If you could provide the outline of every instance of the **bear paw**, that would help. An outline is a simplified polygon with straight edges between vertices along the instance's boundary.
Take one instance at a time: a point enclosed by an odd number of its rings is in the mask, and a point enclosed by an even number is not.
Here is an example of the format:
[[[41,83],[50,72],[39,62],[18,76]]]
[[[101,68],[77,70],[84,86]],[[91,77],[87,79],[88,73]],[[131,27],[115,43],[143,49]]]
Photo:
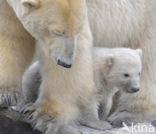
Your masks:
[[[118,118],[111,122],[111,124],[114,128],[123,127],[124,125],[124,124],[128,126],[130,126],[132,122],[130,118],[126,117],[124,118]]]
[[[41,113],[39,109],[35,104],[31,103],[27,104],[20,110],[21,115],[22,114],[23,115],[26,120],[26,121],[30,122],[36,119],[38,115],[39,116]]]
[[[17,104],[19,100],[19,96],[20,96],[18,91],[13,90],[7,91],[9,90],[0,90],[0,107],[6,107],[13,106],[17,105]]]
[[[121,112],[117,114],[116,115],[116,116],[109,117],[108,120],[111,124],[113,128],[123,127],[124,125],[129,126],[131,126],[133,122],[133,124],[135,124],[139,121],[139,117],[136,116],[130,113],[125,112]]]
[[[38,105],[34,103],[35,104],[29,103],[31,104],[28,104],[20,111],[21,113],[24,117],[27,122],[31,123],[32,127],[35,129],[40,131],[44,134],[52,134],[50,133],[57,134],[81,134],[81,132],[80,132],[75,129],[71,127],[62,127],[65,125],[60,121],[57,120],[59,119],[55,116],[52,116],[48,115],[44,109],[42,111],[42,108]]]

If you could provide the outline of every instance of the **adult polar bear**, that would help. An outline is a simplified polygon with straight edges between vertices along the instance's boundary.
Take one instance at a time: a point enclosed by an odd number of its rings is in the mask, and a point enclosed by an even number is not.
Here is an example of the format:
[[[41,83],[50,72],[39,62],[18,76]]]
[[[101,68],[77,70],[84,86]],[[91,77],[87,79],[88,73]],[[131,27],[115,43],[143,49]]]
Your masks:
[[[82,3],[86,2],[88,10],[88,18],[90,25],[91,30],[94,38],[94,44],[99,46],[112,47],[125,46],[123,47],[140,48],[144,51],[143,60],[143,69],[141,85],[142,89],[138,94],[132,96],[130,99],[132,99],[131,104],[123,106],[119,111],[123,111],[126,117],[126,111],[131,112],[134,117],[135,113],[139,113],[139,116],[133,118],[138,119],[142,115],[151,119],[156,112],[156,93],[155,89],[156,83],[156,59],[155,61],[156,53],[156,14],[155,16],[156,8],[156,0],[137,0],[135,1],[127,0],[77,0],[73,5],[73,10],[77,12],[78,11],[81,15],[78,21],[82,16],[84,17],[81,6]],[[25,25],[29,24],[21,17],[27,17],[31,12],[40,14],[42,8],[46,5],[49,11],[41,13],[44,14],[44,18],[41,18],[41,16],[36,16],[32,18],[29,16],[30,22],[33,18],[35,26],[34,29],[38,29],[38,27],[45,28],[45,25],[49,25],[49,21],[53,16],[57,20],[55,15],[53,14],[54,10],[48,7],[53,7],[53,0],[0,0],[0,45],[0,71],[1,105],[7,105],[9,101],[9,103],[16,104],[17,94],[21,85],[21,78],[24,71],[27,66],[32,58],[34,45],[34,40],[32,36],[38,41],[38,37],[46,36],[46,29],[41,29],[42,33],[36,31],[32,31]],[[61,62],[56,62],[59,64],[66,67],[70,67],[70,65],[73,61],[73,55],[74,48],[72,45],[71,51],[69,55],[72,54],[71,58],[65,57],[65,53],[55,52],[53,56],[56,61],[60,53],[61,53]],[[60,31],[55,31],[55,34],[60,35],[64,34],[64,30]],[[26,7],[26,5],[29,9],[25,15],[24,8],[22,4]],[[9,6],[9,5],[15,10],[15,15]],[[76,23],[71,25],[74,30],[75,29]],[[71,3],[71,0],[64,0],[67,2]],[[58,0],[58,2],[63,3],[63,0]],[[25,30],[21,24],[21,21],[25,28]],[[39,19],[42,23],[38,23]],[[27,33],[26,30],[30,32],[30,34]],[[54,13],[57,14],[57,9]],[[38,3],[42,3],[39,6]],[[19,20],[15,17],[17,16]],[[58,20],[60,18],[57,16]],[[43,19],[46,18],[46,21]],[[81,26],[78,28],[81,29]]]

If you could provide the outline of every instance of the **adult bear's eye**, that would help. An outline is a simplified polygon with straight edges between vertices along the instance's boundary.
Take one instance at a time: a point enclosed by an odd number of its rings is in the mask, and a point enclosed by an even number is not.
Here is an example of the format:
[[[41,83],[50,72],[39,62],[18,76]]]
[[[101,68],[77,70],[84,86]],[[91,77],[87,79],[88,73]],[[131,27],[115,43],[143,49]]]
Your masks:
[[[30,0],[25,0],[21,1],[22,4],[29,9],[32,8],[38,8],[39,6],[39,1],[36,1],[32,0],[34,1]]]
[[[66,34],[65,30],[61,31],[57,30],[53,30],[55,31],[52,31],[54,35],[55,34],[57,36],[65,36]]]
[[[125,72],[124,77],[130,77],[130,75],[126,73]]]

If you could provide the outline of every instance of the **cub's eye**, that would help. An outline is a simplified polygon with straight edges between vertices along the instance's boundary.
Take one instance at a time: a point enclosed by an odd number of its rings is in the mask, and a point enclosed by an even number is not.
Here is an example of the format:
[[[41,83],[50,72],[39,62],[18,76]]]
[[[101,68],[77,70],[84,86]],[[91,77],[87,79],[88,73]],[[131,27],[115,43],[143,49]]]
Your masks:
[[[124,77],[130,77],[130,75],[126,73],[125,72]]]

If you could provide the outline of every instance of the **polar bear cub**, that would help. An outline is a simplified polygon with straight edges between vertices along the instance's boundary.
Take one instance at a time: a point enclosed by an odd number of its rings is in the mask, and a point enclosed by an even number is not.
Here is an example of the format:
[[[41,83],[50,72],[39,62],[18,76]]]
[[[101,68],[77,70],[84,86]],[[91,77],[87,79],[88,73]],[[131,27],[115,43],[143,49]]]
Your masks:
[[[140,90],[140,76],[142,68],[141,58],[142,54],[142,50],[140,49],[132,50],[134,49],[124,48],[111,48],[113,49],[99,48],[98,47],[93,49],[94,72],[94,77],[95,85],[99,95],[100,95],[100,102],[99,115],[100,119],[105,120],[106,118],[109,114],[112,107],[113,99],[114,95],[120,90],[130,93],[134,93]]]

